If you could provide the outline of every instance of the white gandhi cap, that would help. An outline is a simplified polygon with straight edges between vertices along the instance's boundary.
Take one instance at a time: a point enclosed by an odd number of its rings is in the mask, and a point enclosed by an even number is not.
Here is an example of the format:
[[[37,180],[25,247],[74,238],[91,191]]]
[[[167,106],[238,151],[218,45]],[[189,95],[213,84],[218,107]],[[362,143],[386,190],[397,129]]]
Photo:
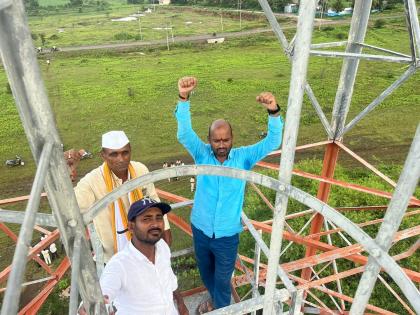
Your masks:
[[[102,135],[102,148],[113,149],[113,150],[120,149],[129,143],[129,140],[124,131],[110,131]]]

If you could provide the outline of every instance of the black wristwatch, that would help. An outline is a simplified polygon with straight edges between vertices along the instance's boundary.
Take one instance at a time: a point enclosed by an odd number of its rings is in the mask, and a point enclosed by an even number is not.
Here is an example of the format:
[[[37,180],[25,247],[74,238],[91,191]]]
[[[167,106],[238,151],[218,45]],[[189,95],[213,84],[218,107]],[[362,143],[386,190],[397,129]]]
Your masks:
[[[189,96],[191,95],[188,94],[187,98],[183,98],[180,94],[178,95],[180,100],[186,102],[184,101],[188,101],[189,100]]]
[[[278,107],[274,110],[267,109],[267,111],[269,115],[273,115],[279,113],[280,111],[280,107],[277,103],[276,106]]]

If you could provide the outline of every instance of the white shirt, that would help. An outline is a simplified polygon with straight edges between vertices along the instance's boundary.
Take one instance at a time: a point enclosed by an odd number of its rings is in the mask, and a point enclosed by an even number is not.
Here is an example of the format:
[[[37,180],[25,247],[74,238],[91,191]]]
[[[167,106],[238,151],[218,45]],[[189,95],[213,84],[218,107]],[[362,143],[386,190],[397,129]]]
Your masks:
[[[57,251],[56,244],[54,243],[52,243],[49,247],[51,253],[55,253]]]
[[[172,270],[170,262],[170,250],[167,244],[162,240],[156,243],[155,258],[155,264],[148,260],[140,251],[135,248],[131,242],[121,251],[114,255],[105,267],[100,280],[101,288],[104,295],[108,295],[109,299],[113,302],[117,310],[117,315],[178,315],[173,298],[173,293],[177,288],[177,280]]]

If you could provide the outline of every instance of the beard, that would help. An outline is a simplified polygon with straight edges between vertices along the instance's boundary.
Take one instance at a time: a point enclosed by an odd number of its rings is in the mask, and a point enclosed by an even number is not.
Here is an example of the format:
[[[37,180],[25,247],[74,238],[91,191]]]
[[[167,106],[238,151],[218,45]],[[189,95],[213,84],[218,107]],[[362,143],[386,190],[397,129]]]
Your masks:
[[[227,157],[229,154],[231,148],[216,148],[218,149],[212,148],[213,152],[216,157]]]
[[[151,245],[155,245],[162,237],[163,233],[162,229],[158,228],[151,228],[153,229],[149,229],[146,233],[138,231],[139,230],[134,231],[134,234],[137,239],[141,242]]]

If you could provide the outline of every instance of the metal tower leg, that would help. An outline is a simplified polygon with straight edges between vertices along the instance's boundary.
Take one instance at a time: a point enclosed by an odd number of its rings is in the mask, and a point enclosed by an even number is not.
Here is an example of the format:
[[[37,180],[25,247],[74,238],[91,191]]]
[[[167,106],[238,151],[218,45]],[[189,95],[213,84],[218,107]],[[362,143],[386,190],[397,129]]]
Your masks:
[[[359,59],[354,59],[346,58],[343,62],[340,79],[334,105],[331,125],[334,133],[334,140],[340,139],[343,130],[352,97],[354,85],[359,63]],[[347,44],[346,53],[353,53],[360,54],[362,50],[362,47],[356,43],[363,43],[366,33],[372,0],[356,0]]]
[[[397,231],[408,205],[408,203],[416,187],[420,177],[420,124],[419,124],[411,147],[401,175],[386,213],[382,224],[375,240],[378,245],[387,252],[392,244],[392,240],[394,235]],[[363,314],[372,292],[381,268],[377,263],[374,257],[370,256],[364,272],[358,286],[350,312],[350,315]]]
[[[314,0],[309,0],[301,2],[293,60],[291,80],[285,129],[283,140],[283,151],[281,156],[280,171],[279,177],[281,182],[288,185],[291,181],[295,150],[304,91],[306,82],[306,77],[313,26],[316,5]],[[264,314],[274,314],[273,302],[276,286],[276,272],[278,268],[285,214],[287,209],[288,200],[288,196],[284,194],[276,194],[276,208],[274,213],[273,230],[270,243],[270,254],[268,264],[267,278],[264,303]]]
[[[44,145],[39,161],[39,165],[32,188],[30,198],[26,209],[23,223],[19,235],[12,263],[13,268],[7,283],[7,287],[1,313],[3,315],[17,313],[22,282],[24,277],[24,273],[27,261],[26,258],[31,244],[36,214],[39,208],[40,200],[49,164],[52,148],[52,143],[50,142]]]
[[[52,149],[48,163],[48,170],[45,180],[45,186],[57,225],[60,230],[61,238],[65,246],[68,256],[72,257],[75,239],[76,235],[85,235],[85,226],[79,210],[64,158],[60,140],[55,125],[53,114],[49,105],[46,91],[44,87],[24,10],[24,6],[22,0],[10,1],[0,0],[0,51],[3,62],[17,106],[18,110],[33,156],[39,167],[39,172],[45,167],[40,155],[45,143],[49,143],[46,148],[52,145]],[[105,314],[106,312],[94,264],[91,255],[90,246],[84,236],[81,242],[81,257],[79,274],[83,275],[79,282],[80,292],[87,309],[92,314],[95,309],[96,302],[100,303],[100,313]],[[16,314],[16,307],[18,300],[11,302],[12,296],[16,296],[16,290],[20,290],[20,286],[8,291],[1,315],[9,315]],[[42,184],[40,179],[41,184],[33,187],[38,189]],[[25,245],[18,245],[18,248],[24,248]],[[20,257],[22,253],[17,253],[16,257]],[[34,194],[32,198],[38,198]],[[14,269],[18,265],[12,265]]]

